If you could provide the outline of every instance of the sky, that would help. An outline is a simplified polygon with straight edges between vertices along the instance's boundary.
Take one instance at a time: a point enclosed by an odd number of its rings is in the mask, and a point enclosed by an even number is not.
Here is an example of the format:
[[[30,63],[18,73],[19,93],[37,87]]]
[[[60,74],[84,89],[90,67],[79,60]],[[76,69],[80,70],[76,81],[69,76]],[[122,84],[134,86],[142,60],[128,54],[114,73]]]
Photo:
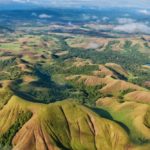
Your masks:
[[[87,6],[96,7],[94,6],[101,7],[131,7],[148,8],[150,8],[150,0],[0,0],[0,4],[5,4],[9,3],[9,4],[13,3],[26,4],[33,4],[41,6],[48,6],[65,7],[74,7]]]

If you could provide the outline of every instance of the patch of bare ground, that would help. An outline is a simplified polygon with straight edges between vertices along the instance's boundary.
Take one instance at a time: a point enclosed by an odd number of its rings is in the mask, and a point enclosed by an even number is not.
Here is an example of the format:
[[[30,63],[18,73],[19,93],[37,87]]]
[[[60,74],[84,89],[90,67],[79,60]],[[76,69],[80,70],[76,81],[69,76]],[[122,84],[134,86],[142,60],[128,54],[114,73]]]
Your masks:
[[[125,99],[129,101],[133,101],[141,103],[145,103],[150,104],[150,92],[148,91],[135,91],[130,93],[126,95],[125,94]]]

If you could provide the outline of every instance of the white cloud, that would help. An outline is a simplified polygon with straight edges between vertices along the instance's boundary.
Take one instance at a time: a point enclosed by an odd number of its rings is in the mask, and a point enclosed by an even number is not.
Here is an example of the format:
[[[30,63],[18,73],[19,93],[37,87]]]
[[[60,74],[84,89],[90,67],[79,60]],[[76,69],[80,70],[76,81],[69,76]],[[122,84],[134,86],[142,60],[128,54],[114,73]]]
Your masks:
[[[43,4],[41,2],[40,0],[11,0],[11,2],[20,3],[25,4],[27,4],[25,3],[38,5]],[[9,2],[10,4],[10,0],[8,0],[8,4]],[[46,4],[44,3],[43,3],[44,6]],[[47,1],[48,0],[44,1],[47,2]],[[6,1],[7,3],[7,0],[5,0]]]
[[[145,9],[141,10],[139,10],[139,12],[145,15],[150,15],[150,11],[149,11]]]
[[[30,3],[32,1],[30,0],[12,0],[13,2],[24,3]]]
[[[119,24],[126,24],[135,22],[135,20],[131,18],[118,18],[117,20]]]
[[[82,14],[83,21],[84,20],[89,20],[91,16],[86,14]]]
[[[38,15],[34,12],[30,15],[35,16],[36,16]]]
[[[111,18],[107,17],[104,17],[103,16],[102,21],[107,21]]]
[[[112,30],[116,31],[130,33],[141,33],[150,34],[150,26],[147,25],[143,23],[134,22],[136,23],[129,23],[121,25],[119,25],[113,28],[115,29]]]
[[[40,14],[38,17],[42,19],[45,19],[53,17],[52,16],[45,14]]]
[[[98,19],[98,17],[94,15],[90,17],[93,19]]]

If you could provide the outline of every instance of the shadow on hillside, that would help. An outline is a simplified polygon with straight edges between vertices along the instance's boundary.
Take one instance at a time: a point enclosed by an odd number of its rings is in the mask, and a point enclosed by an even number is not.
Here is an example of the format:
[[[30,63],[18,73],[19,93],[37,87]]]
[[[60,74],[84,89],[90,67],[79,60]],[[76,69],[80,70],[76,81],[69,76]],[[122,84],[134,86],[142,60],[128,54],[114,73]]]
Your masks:
[[[99,108],[89,108],[91,109],[97,114],[101,116],[102,117],[115,122],[121,126],[129,135],[130,133],[130,131],[128,127],[124,124],[123,123],[113,119],[113,118],[109,112],[103,109]]]
[[[96,113],[101,116],[101,117],[106,118],[110,120],[114,120],[113,119],[109,112],[107,112],[107,111],[100,108],[89,108],[91,109]]]

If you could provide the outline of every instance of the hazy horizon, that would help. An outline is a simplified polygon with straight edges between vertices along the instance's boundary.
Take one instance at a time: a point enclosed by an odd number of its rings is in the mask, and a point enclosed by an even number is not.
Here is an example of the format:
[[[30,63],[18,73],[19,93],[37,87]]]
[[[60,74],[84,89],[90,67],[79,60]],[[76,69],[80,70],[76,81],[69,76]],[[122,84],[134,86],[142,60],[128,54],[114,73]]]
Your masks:
[[[22,5],[20,6],[24,7],[32,5],[30,6],[45,7],[62,7],[60,8],[69,7],[102,7],[108,8],[111,7],[131,7],[144,8],[148,9],[150,5],[150,1],[146,0],[139,0],[135,1],[125,0],[117,0],[113,1],[109,0],[75,0],[77,1],[69,0],[53,0],[55,1],[47,0],[1,0],[0,3],[2,6],[4,3],[6,7],[10,7],[10,5]],[[9,8],[7,9],[11,9],[13,8]]]

